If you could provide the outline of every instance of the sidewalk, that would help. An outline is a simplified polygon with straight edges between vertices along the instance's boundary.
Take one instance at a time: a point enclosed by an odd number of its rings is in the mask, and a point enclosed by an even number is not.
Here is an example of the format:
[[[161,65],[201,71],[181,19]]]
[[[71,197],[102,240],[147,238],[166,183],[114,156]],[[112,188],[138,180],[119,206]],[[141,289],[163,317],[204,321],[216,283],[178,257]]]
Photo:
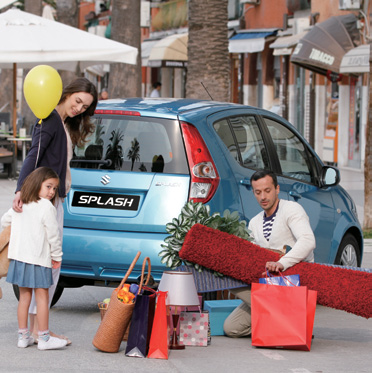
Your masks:
[[[341,180],[340,184],[350,195],[353,199],[356,205],[358,214],[359,222],[363,228],[364,212],[364,170],[358,170],[347,168],[339,168],[341,176]]]

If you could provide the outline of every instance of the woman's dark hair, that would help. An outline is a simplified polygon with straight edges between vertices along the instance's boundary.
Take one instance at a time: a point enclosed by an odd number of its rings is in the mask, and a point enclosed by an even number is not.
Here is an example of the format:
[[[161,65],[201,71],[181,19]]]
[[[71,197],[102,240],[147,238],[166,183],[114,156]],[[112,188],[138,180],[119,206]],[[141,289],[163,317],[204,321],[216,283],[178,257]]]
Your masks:
[[[251,177],[251,185],[253,181],[256,181],[263,178],[267,176],[269,176],[272,178],[275,189],[278,185],[277,178],[275,174],[272,171],[268,170],[258,170],[260,171],[256,171]]]
[[[21,199],[24,204],[26,204],[40,200],[39,193],[43,182],[49,179],[55,179],[59,180],[58,174],[52,169],[48,167],[39,167],[29,174],[25,180],[21,189]],[[53,204],[58,196],[58,189],[55,195],[51,201]]]
[[[66,118],[65,122],[68,127],[71,138],[73,144],[78,146],[82,146],[86,141],[87,136],[94,132],[94,125],[89,118],[94,115],[94,112],[97,104],[98,98],[96,87],[88,79],[84,78],[77,78],[63,89],[62,95],[59,104],[63,103],[69,96],[75,93],[82,92],[88,93],[92,95],[93,100],[90,106],[82,113],[72,118],[68,117]]]

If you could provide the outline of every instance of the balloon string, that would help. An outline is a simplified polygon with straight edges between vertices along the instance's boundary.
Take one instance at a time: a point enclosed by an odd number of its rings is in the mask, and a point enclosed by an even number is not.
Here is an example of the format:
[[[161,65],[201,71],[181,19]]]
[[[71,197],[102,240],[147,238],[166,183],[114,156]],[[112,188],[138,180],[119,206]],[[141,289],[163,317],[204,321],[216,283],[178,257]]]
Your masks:
[[[39,119],[41,120],[37,123],[40,124],[40,134],[39,138],[38,149],[35,165],[34,169],[38,168],[37,167],[37,165],[39,157],[40,149],[41,145],[41,141],[42,127],[42,119]]]

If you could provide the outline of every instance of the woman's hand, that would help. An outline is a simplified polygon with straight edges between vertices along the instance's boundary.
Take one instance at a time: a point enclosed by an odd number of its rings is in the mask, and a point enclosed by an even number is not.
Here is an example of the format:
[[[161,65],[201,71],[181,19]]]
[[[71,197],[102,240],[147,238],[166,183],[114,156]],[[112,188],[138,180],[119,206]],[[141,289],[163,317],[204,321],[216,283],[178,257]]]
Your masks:
[[[61,265],[61,261],[58,261],[52,260],[52,268],[55,269],[59,268]]]
[[[17,192],[16,193],[13,202],[13,210],[17,212],[22,212],[23,201],[22,203],[21,198],[21,192],[19,191]]]

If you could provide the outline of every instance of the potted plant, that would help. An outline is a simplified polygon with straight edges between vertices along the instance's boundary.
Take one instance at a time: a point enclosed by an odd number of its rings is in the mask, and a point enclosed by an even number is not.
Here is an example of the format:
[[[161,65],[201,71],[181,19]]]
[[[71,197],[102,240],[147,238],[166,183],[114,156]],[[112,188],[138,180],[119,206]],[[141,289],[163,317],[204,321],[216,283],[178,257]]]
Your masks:
[[[173,270],[182,265],[192,268],[200,272],[207,269],[198,264],[183,260],[178,256],[181,249],[187,233],[194,224],[198,223],[239,237],[247,240],[252,241],[248,230],[246,221],[239,219],[239,213],[235,211],[231,213],[229,210],[225,210],[222,217],[217,211],[210,216],[210,206],[190,201],[184,205],[178,218],[174,218],[170,223],[166,224],[166,229],[169,234],[165,239],[163,244],[161,245],[163,249],[159,254],[162,263]],[[223,276],[221,273],[213,272],[217,276]]]

